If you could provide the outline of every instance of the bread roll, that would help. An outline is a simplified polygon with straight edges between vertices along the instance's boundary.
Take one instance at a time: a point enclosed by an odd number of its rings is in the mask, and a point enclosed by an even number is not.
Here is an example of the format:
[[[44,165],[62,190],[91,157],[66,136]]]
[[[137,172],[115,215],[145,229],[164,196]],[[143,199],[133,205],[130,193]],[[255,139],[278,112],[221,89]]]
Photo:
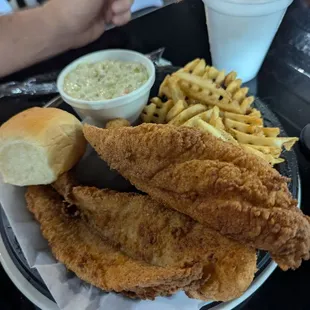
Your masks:
[[[20,186],[45,184],[49,184],[55,181],[63,173],[71,169],[79,160],[84,154],[86,147],[86,141],[83,134],[82,125],[76,117],[69,113],[59,109],[53,108],[36,108],[29,109],[18,114],[10,119],[0,127],[0,173],[2,174],[4,182]]]

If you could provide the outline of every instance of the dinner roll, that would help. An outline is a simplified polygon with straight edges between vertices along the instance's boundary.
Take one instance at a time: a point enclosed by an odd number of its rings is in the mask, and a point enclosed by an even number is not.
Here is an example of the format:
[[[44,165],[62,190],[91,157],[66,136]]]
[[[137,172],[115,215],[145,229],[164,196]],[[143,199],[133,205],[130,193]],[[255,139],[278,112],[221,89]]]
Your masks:
[[[0,127],[0,169],[4,182],[20,186],[45,184],[49,184],[55,181],[63,173],[71,169],[79,160],[83,156],[87,144],[83,134],[82,125],[76,117],[69,113],[59,109],[53,108],[41,108],[35,107],[22,112],[16,115],[10,119]]]

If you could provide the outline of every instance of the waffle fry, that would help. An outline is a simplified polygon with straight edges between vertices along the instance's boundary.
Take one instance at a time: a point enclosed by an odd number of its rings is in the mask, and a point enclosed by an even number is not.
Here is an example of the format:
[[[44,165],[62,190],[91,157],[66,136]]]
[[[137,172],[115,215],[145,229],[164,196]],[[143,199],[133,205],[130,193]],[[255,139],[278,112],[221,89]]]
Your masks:
[[[221,86],[225,85],[225,71],[218,71],[216,68],[212,67],[207,67],[205,71],[204,78],[205,79],[209,79],[213,81],[217,86]]]
[[[233,143],[242,147],[247,151],[260,157],[267,161],[273,165],[283,162],[283,159],[279,158],[281,152],[281,148],[275,147],[265,146],[250,144],[242,144],[231,135],[227,130],[220,116],[220,112],[218,107],[214,107],[191,118],[182,125],[184,126],[196,128],[201,131],[214,135],[216,137],[228,142]],[[248,125],[241,123],[239,124],[243,125],[248,126]],[[251,126],[254,127],[252,131],[255,132],[255,127]],[[186,114],[186,110],[182,112]],[[263,129],[262,126],[258,128]],[[252,141],[253,144],[256,141]]]
[[[211,109],[210,109],[206,111],[198,114],[195,116],[187,120],[183,125],[189,127],[194,127],[194,123],[195,124],[197,119],[200,119],[207,123],[209,123],[210,120],[212,115],[213,110]]]
[[[228,86],[235,80],[236,80],[237,76],[237,73],[233,71],[231,72],[225,77],[224,84],[225,88],[227,89]]]
[[[268,162],[272,165],[275,165],[284,162],[284,159],[280,158],[276,158],[269,154],[265,154],[256,149],[249,145],[241,144],[241,145],[246,151],[255,155],[263,159]]]
[[[233,108],[233,110],[227,110],[245,115],[249,110],[251,105],[254,101],[254,96],[247,97],[248,88],[241,88],[242,82],[241,80],[236,78],[238,74],[232,72],[225,76],[225,72],[217,70],[216,68],[207,66],[203,69],[205,65],[205,60],[196,59],[191,62],[182,69],[181,69],[172,75],[178,76],[183,83],[183,87],[187,88],[187,89],[192,87],[195,92],[199,92],[199,86],[204,91],[206,86],[210,93],[204,93],[204,100],[207,101],[209,96],[216,94],[221,95],[215,99],[221,100],[221,96],[225,97],[226,95],[239,104],[240,108]],[[205,104],[205,102],[199,96],[198,100]],[[213,98],[211,105],[217,105]],[[225,110],[225,106],[220,108]],[[211,83],[212,87],[207,84]]]
[[[281,148],[275,147],[265,146],[249,144],[243,144],[241,145],[246,146],[257,150],[264,154],[268,155],[272,155],[275,158],[279,158],[281,154],[282,150]]]
[[[197,104],[201,104],[201,102],[197,100],[193,99],[190,99],[190,98],[186,100],[188,104],[188,106],[191,106]],[[205,104],[208,108],[212,108],[210,107],[209,106]]]
[[[252,144],[261,146],[265,146],[276,147],[282,149],[283,147],[287,150],[291,150],[291,149],[295,143],[299,140],[298,138],[274,137],[257,136],[249,134],[244,133],[234,129],[230,129],[229,131],[236,139],[236,140],[242,144]]]
[[[228,133],[226,131],[216,128],[205,121],[204,121],[201,119],[198,118],[193,121],[189,123],[186,125],[184,124],[183,126],[191,127],[196,128],[201,131],[207,133],[208,133],[216,137],[225,141],[233,143],[237,145],[238,145],[237,141]]]
[[[213,80],[205,79],[203,78],[189,73],[183,72],[177,72],[174,76],[178,77],[181,81],[184,81],[190,84],[190,85],[197,86],[203,90],[207,90],[208,92],[212,94],[216,94],[223,97],[224,98],[231,98],[231,94],[227,92],[222,88],[218,88],[216,84],[211,81]]]
[[[255,126],[263,126],[263,121],[261,118],[261,116],[259,112],[259,116],[253,115],[242,115],[229,112],[223,112],[222,115],[225,119],[227,119],[250,125]]]
[[[279,137],[280,129],[265,127],[262,119],[261,112],[251,106],[254,101],[254,96],[248,96],[249,89],[246,87],[242,87],[242,81],[238,79],[236,72],[231,72],[225,76],[225,71],[220,71],[211,66],[207,66],[205,60],[201,59],[195,59],[176,72],[166,77],[160,87],[159,93],[159,97],[167,97],[168,101],[164,102],[159,98],[153,98],[148,106],[146,106],[141,116],[144,122],[149,122],[191,127],[195,128],[203,132],[211,134],[223,140],[234,144],[239,145],[247,151],[262,158],[272,165],[285,161],[280,157],[283,149],[290,150],[299,138],[285,138]]]
[[[224,130],[224,125],[219,115],[219,111],[218,107],[216,107],[192,116],[194,114],[190,107],[182,112],[183,116],[182,115],[182,120],[187,119],[187,121],[178,123],[182,126],[191,127],[199,129],[200,131],[209,133],[225,141],[234,142],[232,143],[238,144],[236,140],[229,133]],[[199,110],[195,110],[196,113]]]
[[[167,84],[171,98],[174,102],[178,102],[180,100],[184,101],[185,99],[185,95],[179,85],[179,81],[177,77],[173,76],[168,79]]]
[[[188,107],[188,104],[183,100],[179,100],[169,111],[167,114],[166,118],[166,122],[169,122],[176,117],[184,110]]]
[[[225,127],[221,117],[220,116],[220,111],[218,107],[214,107],[212,110],[211,119],[210,117],[209,124],[211,125],[218,129],[223,130],[225,130]]]
[[[151,123],[164,124],[166,119],[166,117],[171,108],[174,106],[174,102],[171,100],[166,101],[168,102],[163,102],[160,98],[156,97],[151,99],[151,103],[145,107],[141,115],[142,122]]]
[[[205,105],[210,106],[208,105],[220,107],[221,110],[228,111],[241,114],[243,114],[247,111],[244,108],[243,111],[238,103],[239,102],[231,102],[225,98],[221,98],[220,100],[220,96],[210,96],[210,93],[206,91],[196,91],[185,84],[181,83],[181,87],[186,95],[186,96],[194,99]]]
[[[258,110],[254,108],[252,109],[251,110],[248,114],[248,116],[254,116],[260,118],[262,117],[261,112]]]
[[[225,127],[228,129],[235,129],[244,133],[251,134],[258,136],[273,137],[277,137],[280,133],[280,129],[278,128],[267,128],[255,125],[250,125],[240,122],[227,118],[225,118],[224,121]]]
[[[187,72],[192,73],[198,65],[198,68],[200,64],[204,62],[202,61],[204,60],[196,59],[194,60],[189,63],[183,68],[176,72]],[[205,68],[205,63],[204,66]],[[204,67],[203,70],[205,69]]]
[[[192,65],[192,70],[190,70],[190,74],[191,73],[194,75],[199,76],[203,76],[204,72],[205,74],[206,63],[204,59],[199,60],[199,59],[196,59],[200,61],[197,61],[197,65],[192,64],[191,67]],[[185,71],[186,73],[186,70]]]
[[[177,126],[181,126],[182,125],[188,120],[194,116],[208,109],[207,108],[205,105],[198,104],[187,108],[187,109],[184,110],[170,121],[169,122],[168,124]]]
[[[171,95],[170,90],[168,86],[168,82],[170,78],[170,75],[167,75],[161,85],[159,91],[159,97],[167,96],[165,97],[170,98],[171,98]]]

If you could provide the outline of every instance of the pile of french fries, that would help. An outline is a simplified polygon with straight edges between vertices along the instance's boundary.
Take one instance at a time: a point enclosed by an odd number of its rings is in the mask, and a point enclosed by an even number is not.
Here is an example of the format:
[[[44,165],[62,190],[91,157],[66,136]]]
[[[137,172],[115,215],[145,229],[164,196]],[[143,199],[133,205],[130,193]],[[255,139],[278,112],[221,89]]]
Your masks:
[[[283,149],[290,150],[299,138],[279,137],[280,129],[264,127],[264,123],[260,112],[251,106],[255,98],[248,95],[249,88],[242,87],[242,81],[237,79],[237,75],[234,71],[225,76],[225,71],[219,71],[213,67],[207,66],[205,60],[197,59],[189,63],[185,67],[166,77],[160,87],[158,97],[152,98],[150,104],[146,106],[141,115],[143,122],[193,127],[213,135],[223,140],[231,143],[238,144],[248,151],[264,159],[272,165],[285,161],[280,157]]]

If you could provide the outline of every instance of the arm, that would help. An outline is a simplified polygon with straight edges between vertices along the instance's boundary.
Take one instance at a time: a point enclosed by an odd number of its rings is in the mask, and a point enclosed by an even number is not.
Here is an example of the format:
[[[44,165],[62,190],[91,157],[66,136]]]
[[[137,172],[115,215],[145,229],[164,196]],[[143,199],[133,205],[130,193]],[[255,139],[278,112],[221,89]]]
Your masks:
[[[27,10],[8,15],[0,16],[0,57],[1,61],[0,72],[0,77],[28,66],[32,64],[43,60],[51,56],[65,51],[73,47],[68,39],[65,33],[61,31],[61,27],[55,21],[45,6]]]
[[[50,0],[44,6],[32,9],[22,11],[9,15],[0,16],[0,77],[21,69],[60,53],[70,49],[79,47],[91,42],[98,38],[104,31],[106,22],[111,22],[117,25],[122,25],[130,20],[130,8],[133,0],[55,0]]]

